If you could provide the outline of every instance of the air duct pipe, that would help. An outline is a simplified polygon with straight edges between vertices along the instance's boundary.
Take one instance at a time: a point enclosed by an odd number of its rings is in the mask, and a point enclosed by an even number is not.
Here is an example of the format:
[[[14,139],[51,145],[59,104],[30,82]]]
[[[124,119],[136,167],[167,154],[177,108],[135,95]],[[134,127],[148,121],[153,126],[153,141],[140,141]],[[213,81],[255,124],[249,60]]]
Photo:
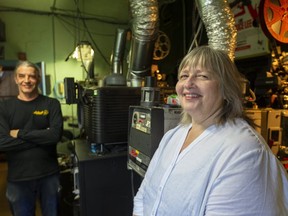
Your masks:
[[[131,82],[131,86],[141,86],[142,79],[146,76],[151,76],[151,69],[153,58],[154,44],[157,38],[158,31],[159,27],[158,6],[158,0],[130,0],[130,6],[132,17],[132,37],[130,55],[129,68],[128,75]]]
[[[114,47],[112,55],[112,61],[111,74],[106,77],[105,80],[105,85],[110,86],[126,86],[126,80],[124,76],[123,75],[123,61],[125,48],[126,42],[127,30],[119,28],[118,28],[116,32],[116,36],[114,44]]]
[[[235,56],[235,52],[237,31],[235,25],[234,16],[228,4],[227,0],[196,0],[197,7],[201,18],[205,26],[208,38],[208,42],[209,46],[213,47],[213,48],[222,50],[227,52],[231,59],[234,60]]]

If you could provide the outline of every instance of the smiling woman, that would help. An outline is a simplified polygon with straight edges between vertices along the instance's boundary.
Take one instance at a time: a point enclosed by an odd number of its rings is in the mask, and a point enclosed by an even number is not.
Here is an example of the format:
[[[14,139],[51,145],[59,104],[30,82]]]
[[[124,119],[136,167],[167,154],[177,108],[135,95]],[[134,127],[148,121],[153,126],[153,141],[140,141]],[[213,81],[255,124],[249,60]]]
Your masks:
[[[207,46],[201,46],[194,49],[184,57],[179,68],[179,80],[176,86],[176,90],[183,110],[183,115],[180,124],[166,133],[163,137],[150,163],[142,183],[134,200],[134,215],[140,216],[147,215],[168,216],[181,215],[195,215],[199,216],[210,215],[253,215],[257,216],[288,215],[288,178],[286,170],[275,156],[263,138],[252,126],[243,112],[241,83],[242,77],[226,52]]]
[[[180,102],[187,102],[183,96],[193,96],[195,102],[193,106],[199,106],[189,112],[183,106],[184,114],[182,120],[183,123],[191,123],[192,119],[197,122],[197,118],[200,121],[206,117],[212,119],[218,123],[225,122],[228,118],[243,117],[242,92],[242,83],[243,77],[238,71],[237,67],[232,62],[225,52],[213,49],[212,48],[203,46],[195,49],[184,57],[179,67],[178,80],[179,80],[176,86],[176,90],[180,99]],[[220,108],[222,112],[218,112]]]
[[[176,86],[176,90],[181,105],[184,111],[188,113],[195,122],[203,122],[204,120],[208,120],[208,118],[215,118],[215,116],[219,114],[224,102],[224,99],[219,88],[219,82],[216,80],[211,72],[208,72],[206,68],[201,68],[199,65],[194,68],[185,68],[180,72],[179,76],[179,80]]]

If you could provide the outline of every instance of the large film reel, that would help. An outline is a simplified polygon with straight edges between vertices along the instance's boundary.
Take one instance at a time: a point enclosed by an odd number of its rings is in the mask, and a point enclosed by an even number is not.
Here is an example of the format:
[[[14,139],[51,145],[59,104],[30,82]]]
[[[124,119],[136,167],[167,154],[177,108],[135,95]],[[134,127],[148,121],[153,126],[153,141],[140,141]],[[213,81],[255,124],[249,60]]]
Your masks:
[[[171,43],[169,38],[163,31],[159,31],[157,39],[155,43],[155,46],[153,54],[153,59],[156,60],[161,60],[168,56],[170,52],[171,48]]]
[[[259,7],[259,14],[261,22],[261,26],[265,34],[268,38],[273,38],[277,40],[278,42],[283,43],[288,43],[288,0],[261,0]]]

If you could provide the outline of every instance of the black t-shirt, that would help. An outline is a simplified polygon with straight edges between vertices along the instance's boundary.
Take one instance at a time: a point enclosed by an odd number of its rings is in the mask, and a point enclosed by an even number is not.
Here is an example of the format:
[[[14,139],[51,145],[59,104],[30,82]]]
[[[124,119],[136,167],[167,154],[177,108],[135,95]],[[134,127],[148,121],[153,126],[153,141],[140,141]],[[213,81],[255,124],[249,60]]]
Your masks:
[[[22,101],[16,98],[5,100],[0,102],[0,151],[6,152],[8,164],[8,181],[19,181],[35,179],[49,175],[50,175],[59,171],[56,146],[61,138],[63,127],[63,122],[61,108],[60,104],[58,100],[41,95],[32,101]],[[10,136],[10,130],[19,128],[18,137],[14,138]]]

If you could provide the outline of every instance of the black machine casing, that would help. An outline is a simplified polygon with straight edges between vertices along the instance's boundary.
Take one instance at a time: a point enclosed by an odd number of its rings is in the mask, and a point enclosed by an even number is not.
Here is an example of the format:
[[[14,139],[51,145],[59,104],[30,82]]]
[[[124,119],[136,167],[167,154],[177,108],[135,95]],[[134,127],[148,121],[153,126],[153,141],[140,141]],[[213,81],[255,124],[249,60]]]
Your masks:
[[[120,87],[99,87],[92,89],[86,89],[83,99],[83,110],[84,128],[86,132],[87,139],[90,143],[101,144],[108,144],[127,143],[127,139],[129,107],[131,105],[136,105],[140,104],[141,92],[140,88],[134,87]]]
[[[80,194],[80,204],[79,208],[81,216],[131,216],[133,209],[133,195],[132,191],[136,190],[140,185],[141,179],[136,174],[132,185],[131,178],[131,173],[127,168],[127,152],[116,152],[103,155],[90,154],[90,149],[85,140],[74,140],[75,158],[77,158],[77,175],[79,176],[78,187]],[[67,213],[65,216],[70,216]]]
[[[159,144],[165,132],[173,128],[178,124],[180,120],[181,108],[161,107],[152,107],[134,106],[130,106],[129,111],[129,119],[128,142],[129,147],[128,156],[128,167],[132,169],[142,176],[144,177],[146,171],[151,159]]]

